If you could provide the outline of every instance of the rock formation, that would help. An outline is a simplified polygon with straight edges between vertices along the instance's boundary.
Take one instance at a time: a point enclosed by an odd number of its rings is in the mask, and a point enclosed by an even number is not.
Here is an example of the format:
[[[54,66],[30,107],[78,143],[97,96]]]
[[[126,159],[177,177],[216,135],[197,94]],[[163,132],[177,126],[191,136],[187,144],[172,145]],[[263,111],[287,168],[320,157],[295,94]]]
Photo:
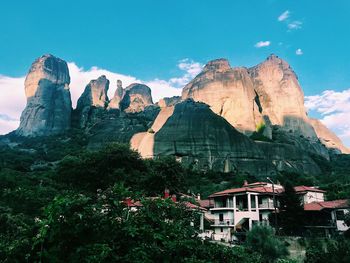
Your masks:
[[[201,168],[225,171],[235,170],[235,163],[240,161],[245,162],[244,168],[253,170],[256,166],[250,165],[256,160],[261,160],[265,170],[267,165],[269,171],[273,170],[273,166],[263,161],[263,154],[254,142],[233,128],[226,120],[212,112],[207,104],[201,103],[197,103],[190,99],[176,105],[173,113],[167,120],[160,130],[155,134],[154,151],[154,156],[171,155],[176,156],[181,162],[189,164],[194,164]]]
[[[110,101],[108,107],[108,109],[119,109],[121,100],[122,100],[125,94],[125,92],[122,86],[122,82],[123,81],[119,80],[117,82],[117,88],[112,99]]]
[[[253,85],[253,82],[246,68],[231,68],[228,61],[224,59],[217,59],[219,60],[210,61],[204,68],[202,72],[198,75],[188,84],[184,88],[182,94],[182,99],[192,98],[193,100],[203,102],[209,105],[213,112],[223,117],[233,126],[240,131],[246,134],[250,134],[256,130],[257,125],[263,121],[263,119],[258,105],[255,100],[256,96]]]
[[[173,106],[180,102],[181,102],[181,97],[179,96],[175,96],[171,97],[166,97],[159,100],[158,105],[158,106],[162,108],[167,107]]]
[[[337,154],[343,153],[344,154],[350,154],[350,149],[344,146],[341,140],[320,121],[316,119],[310,119],[310,121],[315,130],[318,137],[323,144],[334,153]]]
[[[257,143],[253,141],[233,128],[225,119],[215,114],[210,110],[209,106],[203,103],[197,103],[190,99],[177,104],[173,110],[173,114],[163,122],[160,129],[155,131],[153,142],[153,156],[172,155],[186,165],[194,165],[201,169],[212,169],[226,172],[231,171],[240,171],[262,176],[266,176],[274,174],[278,171],[286,171],[303,173],[308,174],[316,174],[320,173],[320,169],[308,154],[297,147],[292,145],[269,142],[263,142]],[[135,143],[136,148],[149,153],[145,147],[148,142],[150,136],[139,137],[133,136],[139,144]],[[154,124],[156,124],[158,119],[164,108],[159,114]]]
[[[63,133],[70,128],[71,120],[71,113],[72,109],[70,92],[69,88],[70,78],[68,68],[66,62],[52,55],[45,55],[35,60],[31,67],[25,81],[25,92],[27,99],[27,103],[26,107],[22,113],[21,118],[20,125],[16,132],[18,135],[25,136],[44,136]]]
[[[109,80],[103,75],[95,80],[91,80],[89,84],[86,87],[83,93],[78,100],[77,105],[76,111],[79,119],[79,123],[80,127],[85,127],[91,115],[91,111],[96,108],[99,109],[105,109],[109,102],[107,93],[109,88]]]
[[[131,148],[138,151],[143,158],[151,158],[155,157],[154,152],[154,139],[155,135],[163,126],[166,122],[170,116],[172,116],[174,110],[174,106],[173,105],[169,106],[168,107],[163,105],[164,106],[160,108],[160,111],[154,121],[151,127],[147,132],[143,132],[135,134],[131,139],[130,142]]]
[[[317,136],[312,126],[309,122],[304,105],[304,94],[298,82],[297,77],[291,68],[288,63],[274,55],[271,55],[262,63],[248,70],[253,80],[255,92],[257,93],[262,115],[267,116],[272,125],[277,125],[287,132],[292,131],[292,133],[298,136],[301,135],[312,140],[317,140]]]
[[[151,89],[147,86],[143,84],[136,83],[129,85],[125,90],[125,94],[123,98],[120,103],[120,109],[126,112],[130,112],[133,113],[142,111],[148,106],[153,104],[151,92]]]
[[[232,68],[226,59],[211,60],[196,77],[184,87],[181,97],[162,98],[157,104],[153,104],[150,88],[143,84],[134,83],[123,89],[121,80],[117,80],[117,88],[112,99],[108,99],[109,80],[104,76],[90,82],[79,99],[76,108],[72,113],[69,87],[70,79],[66,62],[51,55],[45,55],[34,62],[25,81],[27,105],[21,116],[21,123],[16,133],[25,136],[38,136],[64,133],[72,125],[83,130],[89,140],[88,148],[97,148],[106,143],[115,142],[129,143],[145,158],[168,155],[172,155],[186,165],[195,166],[199,169],[212,169],[222,171],[240,171],[263,176],[268,176],[279,171],[286,171],[309,174],[319,174],[321,170],[314,160],[331,160],[330,154],[350,153],[337,136],[329,131],[320,121],[308,118],[304,104],[304,96],[296,75],[287,63],[273,54],[257,66],[248,69],[243,67]]]

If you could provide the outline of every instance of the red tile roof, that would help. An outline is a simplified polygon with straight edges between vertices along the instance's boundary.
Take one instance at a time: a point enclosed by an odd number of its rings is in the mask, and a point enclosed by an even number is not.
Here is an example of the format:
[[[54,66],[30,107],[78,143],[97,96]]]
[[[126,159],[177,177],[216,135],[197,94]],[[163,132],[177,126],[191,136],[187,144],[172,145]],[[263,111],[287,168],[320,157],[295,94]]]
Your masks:
[[[309,203],[304,205],[304,210],[307,211],[320,211],[324,209],[332,209],[349,208],[350,206],[350,200],[344,199],[340,200],[338,200],[319,202],[315,202]]]
[[[187,209],[188,208],[194,210],[200,210],[204,211],[208,210],[204,208],[196,205],[186,201],[184,202],[183,203]]]
[[[298,186],[294,187],[294,188],[297,193],[306,192],[316,192],[325,193],[326,191],[313,187],[305,186],[301,185],[303,186]]]
[[[142,207],[143,205],[140,201],[136,200],[125,199],[127,200],[123,201],[126,206],[131,207]],[[207,209],[203,207],[199,206],[198,206],[187,201],[179,203],[183,203],[185,207],[189,209],[196,210],[206,211]],[[146,199],[153,200],[157,199],[160,197],[149,197]],[[204,201],[203,199],[202,201]],[[178,203],[177,201],[176,203]]]
[[[199,202],[200,207],[207,208],[213,207],[214,205],[213,203],[211,204],[209,199],[205,199],[207,200],[197,200],[198,204]]]
[[[267,187],[264,186],[260,187],[245,187],[229,189],[219,192],[213,194],[208,197],[211,198],[219,196],[225,196],[237,193],[252,192],[258,193],[262,193],[273,194],[272,187]],[[283,192],[283,189],[275,189],[275,193],[279,194],[279,193]]]

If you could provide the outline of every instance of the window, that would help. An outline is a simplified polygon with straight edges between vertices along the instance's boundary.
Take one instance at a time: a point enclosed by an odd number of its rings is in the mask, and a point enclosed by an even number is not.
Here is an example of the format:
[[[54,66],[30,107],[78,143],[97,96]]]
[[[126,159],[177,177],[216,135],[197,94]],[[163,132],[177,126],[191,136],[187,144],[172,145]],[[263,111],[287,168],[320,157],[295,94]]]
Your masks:
[[[256,208],[256,203],[255,200],[256,202],[255,195],[250,195],[251,203],[251,209],[255,210]]]
[[[223,215],[221,212],[219,215],[219,221],[222,222],[224,220]]]
[[[337,211],[336,212],[336,219],[339,220],[344,220],[345,215],[344,217],[344,211],[343,210],[339,210]]]
[[[223,232],[223,228],[221,226],[220,231]]]
[[[246,195],[237,195],[236,200],[236,206],[239,210],[244,211],[248,210],[248,204],[247,199],[248,201],[248,196]]]

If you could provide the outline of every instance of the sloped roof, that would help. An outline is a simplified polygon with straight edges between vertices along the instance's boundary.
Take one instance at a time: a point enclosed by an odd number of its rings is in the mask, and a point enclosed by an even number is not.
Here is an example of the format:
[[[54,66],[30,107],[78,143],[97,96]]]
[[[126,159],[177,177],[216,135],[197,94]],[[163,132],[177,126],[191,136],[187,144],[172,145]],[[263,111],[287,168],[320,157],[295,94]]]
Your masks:
[[[197,200],[198,204],[199,202],[200,207],[207,208],[212,207],[210,206],[214,206],[210,204],[210,200],[208,199],[204,199],[206,200]]]
[[[185,202],[181,202],[185,205],[186,208],[194,210],[200,210],[204,211],[208,210],[204,208],[196,205],[186,201]]]
[[[319,202],[315,202],[309,203],[304,205],[304,210],[307,211],[320,211],[324,209],[334,209],[349,208],[350,206],[350,200],[344,199],[340,199],[342,200],[338,200]]]
[[[245,187],[229,189],[219,192],[213,194],[208,197],[211,198],[219,196],[226,196],[237,193],[251,192],[260,193],[273,194],[272,187],[268,187],[263,186],[259,187]],[[283,189],[274,189],[276,194],[282,193],[283,191]]]
[[[325,193],[326,191],[313,187],[305,186],[301,185],[303,186],[298,186],[294,187],[294,188],[297,193],[308,192],[316,192]]]

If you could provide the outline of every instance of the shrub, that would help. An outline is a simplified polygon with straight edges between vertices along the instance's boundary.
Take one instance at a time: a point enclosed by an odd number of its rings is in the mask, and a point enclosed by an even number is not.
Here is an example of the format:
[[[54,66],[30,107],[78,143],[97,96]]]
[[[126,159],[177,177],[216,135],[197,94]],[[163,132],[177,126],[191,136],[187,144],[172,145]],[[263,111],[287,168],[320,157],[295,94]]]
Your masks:
[[[277,259],[282,258],[288,255],[288,251],[286,245],[276,237],[273,229],[269,226],[262,226],[256,225],[258,226],[254,226],[247,236],[246,246],[251,250],[261,254],[262,258],[262,262],[275,262]]]

